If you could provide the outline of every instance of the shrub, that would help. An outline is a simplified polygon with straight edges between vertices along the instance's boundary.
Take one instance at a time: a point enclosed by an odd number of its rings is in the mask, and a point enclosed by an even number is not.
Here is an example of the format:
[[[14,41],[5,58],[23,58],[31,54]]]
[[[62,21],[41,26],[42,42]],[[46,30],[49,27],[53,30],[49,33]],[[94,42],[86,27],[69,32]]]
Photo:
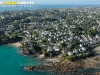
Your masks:
[[[67,59],[71,60],[75,58],[77,56],[73,55],[71,56],[66,56]]]

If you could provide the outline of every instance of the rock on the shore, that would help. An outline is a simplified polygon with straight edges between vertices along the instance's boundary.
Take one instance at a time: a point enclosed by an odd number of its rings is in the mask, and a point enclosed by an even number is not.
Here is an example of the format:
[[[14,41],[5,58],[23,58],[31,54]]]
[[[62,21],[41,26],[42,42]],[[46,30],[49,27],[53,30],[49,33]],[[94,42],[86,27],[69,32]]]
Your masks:
[[[33,71],[32,66],[26,66],[25,65],[24,70],[28,71],[32,71],[32,69]]]
[[[88,59],[84,60],[84,67],[87,68],[99,68],[100,66],[100,56],[96,56],[92,58],[86,58]]]
[[[93,75],[100,75],[100,72],[98,72]]]
[[[81,62],[77,64],[77,62],[75,62],[64,64],[63,65],[60,63],[59,62],[53,63],[51,65],[47,65],[33,66],[30,67],[30,66],[25,67],[24,69],[27,71],[35,70],[40,71],[48,71],[52,73],[59,74],[73,73],[77,71],[77,69],[82,69],[83,67],[83,65],[80,65],[84,62],[78,61]]]

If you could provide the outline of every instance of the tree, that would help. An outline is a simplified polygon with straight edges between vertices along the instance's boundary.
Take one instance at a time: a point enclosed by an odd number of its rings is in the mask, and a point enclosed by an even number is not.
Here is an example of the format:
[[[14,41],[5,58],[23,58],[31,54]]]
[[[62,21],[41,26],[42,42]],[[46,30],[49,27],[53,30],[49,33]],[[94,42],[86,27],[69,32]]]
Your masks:
[[[96,29],[94,30],[87,30],[87,35],[91,35],[89,36],[94,37],[98,32]]]
[[[72,44],[71,49],[76,48],[74,47],[80,44],[80,41],[76,39],[75,38],[72,42]]]
[[[11,36],[13,37],[11,38],[16,38],[17,36],[15,32],[14,33],[13,32]]]
[[[67,47],[67,45],[64,41],[62,44],[61,42],[61,47],[65,47],[63,48]]]

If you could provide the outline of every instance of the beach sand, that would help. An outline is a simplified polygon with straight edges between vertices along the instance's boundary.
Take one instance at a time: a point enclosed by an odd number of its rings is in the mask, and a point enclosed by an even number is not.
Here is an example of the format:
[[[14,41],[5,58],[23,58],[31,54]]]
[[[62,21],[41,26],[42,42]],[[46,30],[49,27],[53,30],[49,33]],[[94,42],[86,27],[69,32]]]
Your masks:
[[[11,43],[11,45],[18,47],[18,48],[22,46],[21,42],[17,42],[15,43]]]
[[[37,57],[41,59],[44,58],[44,54],[41,54]]]

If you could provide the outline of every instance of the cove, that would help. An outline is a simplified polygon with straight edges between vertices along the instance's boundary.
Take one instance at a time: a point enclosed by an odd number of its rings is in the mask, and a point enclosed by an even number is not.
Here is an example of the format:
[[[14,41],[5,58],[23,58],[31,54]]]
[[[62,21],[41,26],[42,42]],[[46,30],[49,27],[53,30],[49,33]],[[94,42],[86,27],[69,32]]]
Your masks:
[[[44,63],[43,62],[37,58],[32,58],[29,56],[24,56],[20,54],[20,49],[16,48],[18,47],[8,45],[4,45],[0,46],[0,75],[54,75],[47,72],[36,72],[38,71],[28,72],[24,71],[23,67],[26,65],[31,65],[29,64],[33,65],[36,65]]]

